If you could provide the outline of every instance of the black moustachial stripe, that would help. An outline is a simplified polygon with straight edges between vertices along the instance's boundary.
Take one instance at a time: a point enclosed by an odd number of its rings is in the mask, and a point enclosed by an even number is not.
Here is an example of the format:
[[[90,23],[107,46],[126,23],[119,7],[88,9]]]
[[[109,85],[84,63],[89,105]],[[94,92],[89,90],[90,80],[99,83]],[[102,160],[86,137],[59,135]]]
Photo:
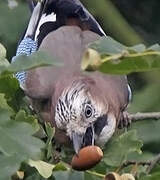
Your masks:
[[[103,115],[103,116],[97,118],[96,122],[94,123],[94,127],[96,135],[99,135],[104,127],[104,126],[108,124],[107,117],[107,115]]]
[[[92,145],[93,135],[92,127],[88,127],[86,131],[85,135],[83,139],[83,145],[85,146]]]
[[[96,135],[100,135],[100,134],[102,130],[105,126],[106,124],[107,126],[107,115],[102,115],[104,116],[99,117],[94,124],[94,131]],[[92,127],[88,127],[85,134],[83,141],[83,145],[85,146],[92,145],[93,139],[93,131]]]

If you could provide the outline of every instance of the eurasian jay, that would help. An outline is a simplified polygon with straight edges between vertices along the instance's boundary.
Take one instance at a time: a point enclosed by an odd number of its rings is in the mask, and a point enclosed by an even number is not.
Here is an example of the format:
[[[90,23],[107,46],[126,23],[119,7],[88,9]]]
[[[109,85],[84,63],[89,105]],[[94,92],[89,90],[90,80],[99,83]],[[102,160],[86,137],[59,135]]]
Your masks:
[[[111,75],[98,72],[82,72],[80,68],[82,57],[89,44],[97,40],[102,36],[106,36],[104,32],[93,17],[84,7],[79,0],[44,0],[36,4],[31,1],[29,2],[35,6],[26,32],[17,50],[17,55],[22,54],[26,54],[28,55],[37,50],[46,51],[49,55],[61,60],[64,66],[58,67],[41,67],[25,72],[20,72],[16,74],[16,76],[20,82],[27,96],[31,99],[33,107],[38,114],[41,114],[42,119],[51,123],[55,127],[56,131],[55,139],[60,143],[72,142],[76,154],[82,147],[93,144],[103,145],[110,139],[119,123],[124,119],[123,115],[129,102],[130,92],[126,76]]]

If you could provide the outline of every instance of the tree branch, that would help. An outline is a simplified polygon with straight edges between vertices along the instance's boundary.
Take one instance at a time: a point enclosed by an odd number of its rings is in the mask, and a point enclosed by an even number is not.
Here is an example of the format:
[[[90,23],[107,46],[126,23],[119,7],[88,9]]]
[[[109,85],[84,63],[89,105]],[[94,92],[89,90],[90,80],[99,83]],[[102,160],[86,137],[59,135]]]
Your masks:
[[[135,165],[135,164],[143,166],[150,166],[151,164],[151,162],[147,162],[143,161],[145,162],[141,161],[139,162],[133,161],[127,161],[122,164],[123,168],[128,166],[131,165]]]
[[[153,160],[147,161],[139,161],[141,162],[133,161],[127,161],[122,164],[118,169],[117,172],[121,171],[122,169],[131,165],[146,166],[148,166],[146,170],[146,171],[148,175],[151,171],[156,165],[156,164],[160,162],[160,152]]]
[[[160,162],[160,152],[150,163],[150,164],[147,169],[147,173],[149,174],[154,167],[155,167],[158,162]]]
[[[160,118],[160,112],[155,112],[147,113],[149,112],[145,113],[141,113],[139,112],[135,114],[128,114],[129,121],[130,119],[133,123],[134,122],[142,120],[149,120],[147,119],[159,120]]]
[[[117,170],[116,172],[119,172],[126,167],[130,166],[131,165],[144,166],[150,166],[151,164],[151,162],[149,161],[145,161],[147,162],[143,161],[138,162],[136,161],[125,161]]]

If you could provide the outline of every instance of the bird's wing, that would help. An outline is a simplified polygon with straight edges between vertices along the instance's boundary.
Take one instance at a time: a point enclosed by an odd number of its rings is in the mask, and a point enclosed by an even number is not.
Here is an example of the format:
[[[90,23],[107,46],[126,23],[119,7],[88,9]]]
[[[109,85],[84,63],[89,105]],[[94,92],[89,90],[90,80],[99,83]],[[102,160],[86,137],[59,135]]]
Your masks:
[[[28,37],[26,36],[32,37],[34,40],[38,41],[38,45],[39,47],[42,41],[48,34],[49,33],[57,29],[62,26],[67,25],[75,25],[80,27],[84,30],[90,30],[100,35],[100,36],[104,36],[105,34],[101,27],[100,26],[94,18],[86,9],[79,0],[41,0],[43,1],[37,3],[33,11],[25,36]],[[28,0],[30,6],[34,7],[34,0]]]

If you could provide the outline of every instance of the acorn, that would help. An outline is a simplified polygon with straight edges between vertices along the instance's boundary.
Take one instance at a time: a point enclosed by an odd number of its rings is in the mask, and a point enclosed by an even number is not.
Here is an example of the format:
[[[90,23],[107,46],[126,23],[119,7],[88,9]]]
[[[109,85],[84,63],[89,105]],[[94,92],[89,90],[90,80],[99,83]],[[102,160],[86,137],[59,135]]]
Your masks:
[[[72,159],[71,165],[73,169],[81,171],[90,169],[91,168],[95,166],[96,164],[100,162],[103,156],[103,153],[101,149],[97,146],[87,146],[83,148],[79,151],[78,155],[74,155]]]
[[[122,180],[120,175],[118,173],[114,172],[111,172],[106,175],[104,180]]]
[[[135,178],[132,174],[128,173],[125,173],[121,175],[121,179],[124,180],[135,180]]]

